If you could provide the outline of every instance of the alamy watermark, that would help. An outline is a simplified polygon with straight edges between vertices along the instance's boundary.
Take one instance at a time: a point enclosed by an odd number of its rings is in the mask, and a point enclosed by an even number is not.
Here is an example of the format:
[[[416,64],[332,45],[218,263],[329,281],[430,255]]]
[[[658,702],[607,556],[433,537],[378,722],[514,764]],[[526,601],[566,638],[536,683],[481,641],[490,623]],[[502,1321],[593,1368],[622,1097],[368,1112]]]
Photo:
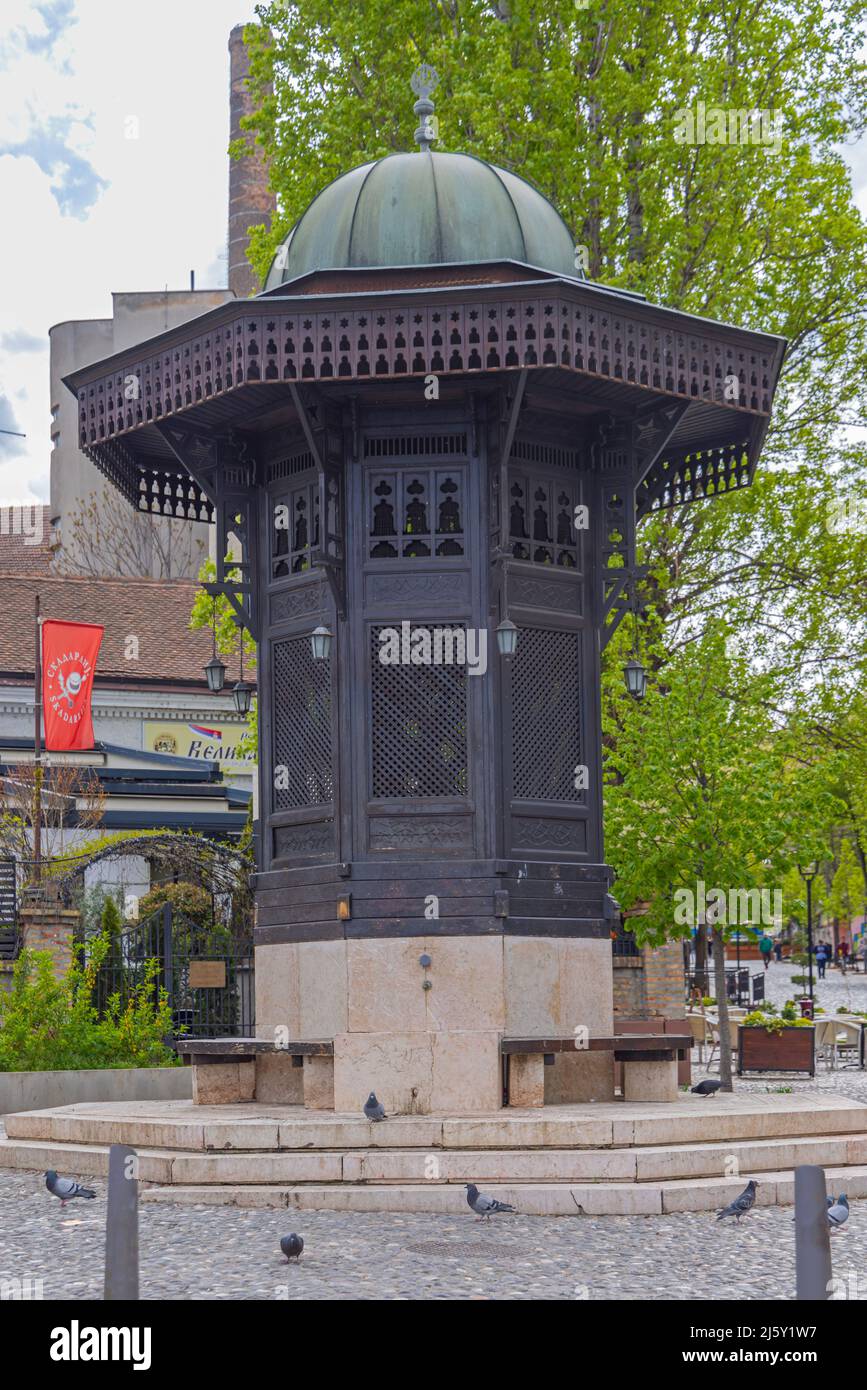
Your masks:
[[[378,655],[380,663],[384,665],[467,665],[469,675],[484,675],[487,669],[487,630],[457,627],[432,627],[414,626],[410,621],[403,621],[399,627],[383,627],[379,634],[380,649]]]
[[[703,880],[697,880],[696,889],[682,888],[675,890],[674,924],[679,925],[698,926],[701,922],[719,926],[752,925],[763,925],[781,928],[783,924],[782,890],[733,888],[727,891],[717,888],[707,889]]]
[[[0,504],[0,535],[8,535],[23,536],[25,545],[39,545],[42,541],[43,532],[42,509],[41,504],[19,504]]]
[[[867,498],[851,495],[829,501],[826,511],[826,530],[831,534],[839,534],[847,532],[867,532]]]
[[[749,108],[709,107],[699,100],[693,108],[680,108],[675,113],[674,139],[676,143],[690,145],[719,145],[760,146],[779,155],[783,136],[783,113],[779,111]]]

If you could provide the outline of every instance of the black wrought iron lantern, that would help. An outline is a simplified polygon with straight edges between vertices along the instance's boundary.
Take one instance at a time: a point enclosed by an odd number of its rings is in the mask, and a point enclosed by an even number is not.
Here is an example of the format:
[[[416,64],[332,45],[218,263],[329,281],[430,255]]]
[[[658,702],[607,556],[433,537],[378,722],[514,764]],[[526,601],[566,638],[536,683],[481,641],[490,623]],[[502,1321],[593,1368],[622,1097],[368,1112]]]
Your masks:
[[[248,682],[242,679],[233,686],[232,691],[233,700],[236,711],[241,715],[246,715],[249,713],[254,687]]]
[[[225,682],[226,668],[225,664],[217,654],[216,641],[216,597],[212,595],[212,657],[204,668],[209,690],[213,693],[217,693],[222,690]]]
[[[242,629],[240,637],[239,650],[239,679],[233,687],[232,692],[233,700],[236,711],[241,715],[247,715],[250,709],[253,691],[254,687],[248,682],[244,680],[243,667],[243,653],[244,633]]]
[[[215,652],[204,668],[207,680],[208,687],[211,692],[216,693],[222,690],[225,682],[226,666]]]
[[[645,697],[647,682],[647,672],[645,667],[633,657],[624,665],[623,670],[627,691],[634,699],[639,700]]]

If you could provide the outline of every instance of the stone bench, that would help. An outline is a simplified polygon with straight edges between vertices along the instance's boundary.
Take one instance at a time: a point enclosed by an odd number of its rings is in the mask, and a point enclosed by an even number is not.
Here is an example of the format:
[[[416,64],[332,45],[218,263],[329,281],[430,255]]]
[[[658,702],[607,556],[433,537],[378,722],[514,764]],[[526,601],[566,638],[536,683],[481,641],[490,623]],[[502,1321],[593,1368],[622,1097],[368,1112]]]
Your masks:
[[[174,1049],[193,1070],[193,1099],[195,1104],[221,1105],[255,1100],[263,1103],[304,1105],[307,1109],[334,1110],[333,1042],[310,1040],[279,1043],[273,1040],[252,1038],[182,1039],[173,1041]]]
[[[536,1107],[544,1105],[544,1066],[552,1063],[556,1053],[613,1052],[615,1061],[624,1063],[623,1099],[627,1101],[672,1102],[678,1098],[677,1062],[681,1057],[688,1056],[692,1043],[691,1034],[620,1034],[612,1036],[591,1037],[576,1047],[576,1038],[502,1038],[501,1053],[504,1063],[504,1093],[506,1106]]]

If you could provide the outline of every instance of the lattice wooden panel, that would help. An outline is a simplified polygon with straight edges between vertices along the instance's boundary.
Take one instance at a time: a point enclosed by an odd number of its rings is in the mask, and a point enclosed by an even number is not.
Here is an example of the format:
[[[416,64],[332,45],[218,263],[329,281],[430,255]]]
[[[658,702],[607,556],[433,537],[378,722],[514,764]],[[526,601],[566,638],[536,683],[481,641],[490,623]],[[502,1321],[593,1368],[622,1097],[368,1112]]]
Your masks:
[[[274,643],[273,650],[274,767],[274,809],[279,810],[330,803],[333,799],[330,674],[329,662],[314,662],[309,635]]]
[[[413,798],[462,797],[468,796],[467,699],[467,664],[385,664],[381,661],[383,625],[371,628],[371,686],[372,796]],[[455,633],[464,630],[458,625],[446,625]]]
[[[521,800],[583,803],[585,794],[575,787],[576,769],[581,763],[581,684],[579,634],[573,632],[521,627],[511,674],[513,799]]]

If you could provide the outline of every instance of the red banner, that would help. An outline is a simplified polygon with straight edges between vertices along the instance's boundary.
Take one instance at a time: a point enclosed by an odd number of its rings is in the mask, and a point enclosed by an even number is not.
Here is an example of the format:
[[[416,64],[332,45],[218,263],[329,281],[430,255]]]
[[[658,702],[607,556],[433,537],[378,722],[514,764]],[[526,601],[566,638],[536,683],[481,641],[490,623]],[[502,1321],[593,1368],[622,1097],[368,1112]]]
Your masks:
[[[93,678],[104,627],[98,625],[45,620],[42,625],[42,698],[46,751],[91,750],[95,745],[91,714],[91,699]]]

